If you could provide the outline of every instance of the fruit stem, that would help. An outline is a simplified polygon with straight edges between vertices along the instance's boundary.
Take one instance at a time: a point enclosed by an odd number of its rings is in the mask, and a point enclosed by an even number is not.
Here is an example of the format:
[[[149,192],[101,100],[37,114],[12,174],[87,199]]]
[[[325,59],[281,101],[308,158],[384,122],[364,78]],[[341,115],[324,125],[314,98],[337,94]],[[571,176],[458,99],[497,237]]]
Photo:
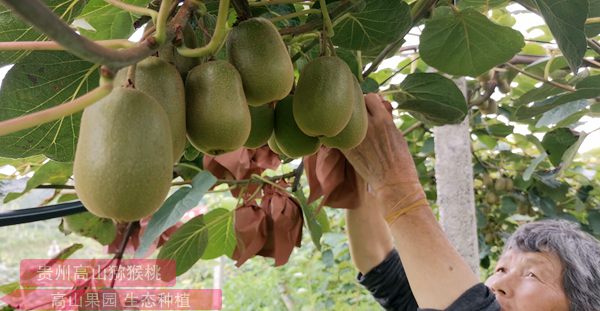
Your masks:
[[[320,14],[322,10],[314,9],[308,9],[306,10],[299,11],[292,13],[278,16],[271,18],[269,18],[270,21],[274,23],[280,21],[289,19],[305,15],[312,14]]]
[[[251,178],[254,179],[264,182],[262,183],[266,183],[284,192],[288,192],[288,190],[278,185],[274,182],[267,179],[257,174],[253,174],[252,173]]]
[[[123,2],[119,0],[103,0],[106,2],[116,7],[126,11],[137,15],[148,16],[152,18],[153,22],[156,22],[157,12],[151,9],[137,6]]]
[[[101,99],[110,93],[113,87],[113,83],[105,83],[84,95],[72,101],[37,112],[0,122],[0,136],[6,135],[25,129],[29,128],[49,122],[65,117],[80,111]]]
[[[65,47],[54,41],[16,41],[14,42],[0,42],[0,51],[32,50],[61,51],[66,49]],[[106,40],[94,41],[95,44],[109,48],[117,49],[126,48],[131,48],[136,44],[126,39],[114,39],[112,40]]]
[[[167,20],[169,16],[173,0],[162,0],[158,14],[155,22],[156,28],[155,32],[154,37],[158,45],[163,45],[166,40],[167,24]]]
[[[323,25],[325,30],[328,37],[332,37],[334,36],[334,32],[332,22],[329,14],[328,11],[327,5],[325,0],[319,0],[321,8],[323,20]]]
[[[250,2],[249,1],[249,6],[252,7],[264,6],[268,5],[287,4],[305,4],[309,5],[313,2],[312,1],[304,0],[270,0],[270,1]]]
[[[214,54],[222,44],[226,36],[227,30],[227,22],[228,14],[229,10],[230,0],[221,0],[219,3],[218,13],[215,30],[211,39],[208,44],[200,48],[191,49],[184,46],[177,48],[177,52],[181,55],[185,57],[202,57],[210,54]]]
[[[426,16],[432,7],[438,1],[436,0],[419,0],[414,3],[414,5],[411,10],[411,14],[413,22],[413,25],[422,18]]]
[[[546,64],[544,68],[544,77],[542,77],[546,80],[548,80],[550,76],[550,70],[555,59],[555,55],[553,51],[550,51],[549,55],[550,57]]]
[[[539,81],[565,90],[570,92],[574,92],[577,90],[571,86],[562,84],[554,81],[544,79],[544,78],[528,72],[516,66],[509,63],[505,63],[505,65],[511,68],[524,75]]]
[[[128,67],[128,68],[126,81],[124,82],[126,87],[131,87],[135,88],[135,84],[136,70],[137,64],[134,64]]]

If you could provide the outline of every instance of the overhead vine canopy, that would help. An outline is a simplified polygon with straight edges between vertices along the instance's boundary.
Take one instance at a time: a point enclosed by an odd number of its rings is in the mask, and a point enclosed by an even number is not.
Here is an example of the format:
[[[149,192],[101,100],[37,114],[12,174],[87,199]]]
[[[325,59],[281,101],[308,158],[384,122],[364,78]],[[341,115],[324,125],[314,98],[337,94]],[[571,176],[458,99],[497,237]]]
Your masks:
[[[320,136],[336,136],[349,124],[354,108],[343,103],[303,116],[315,93],[333,103],[337,97],[360,108],[362,93],[379,92],[393,103],[393,117],[408,139],[430,201],[435,202],[431,127],[471,121],[482,266],[486,267],[496,257],[503,233],[511,231],[517,223],[544,217],[561,217],[580,222],[586,230],[600,236],[599,177],[589,170],[593,156],[582,162],[575,156],[589,133],[575,130],[583,122],[600,114],[600,77],[600,0],[492,0],[318,0],[279,0],[263,1],[231,0],[151,0],[2,0],[0,7],[0,65],[12,65],[1,83],[0,99],[0,165],[10,165],[14,170],[1,178],[9,180],[30,176],[25,189],[3,196],[6,204],[39,187],[57,189],[45,203],[54,204],[86,198],[72,173],[83,139],[97,139],[98,129],[80,132],[83,108],[92,112],[95,103],[124,87],[142,90],[142,60],[156,56],[177,70],[185,90],[189,142],[183,151],[155,161],[169,164],[170,196],[160,201],[142,221],[128,226],[89,214],[67,217],[60,229],[91,237],[121,253],[129,242],[138,257],[158,247],[158,257],[178,260],[177,274],[183,274],[201,259],[212,259],[224,255],[237,259],[239,265],[256,254],[275,258],[277,265],[287,262],[293,247],[301,245],[302,227],[307,228],[316,247],[320,249],[322,234],[329,229],[326,207],[345,207],[352,190],[352,171],[339,151]],[[131,161],[111,164],[113,153],[98,154],[111,169],[102,183],[120,183],[111,192],[144,189],[144,173],[124,183],[121,178],[150,161],[148,154],[135,154],[144,148],[132,147]],[[197,207],[209,191],[232,193],[237,203],[209,208],[183,224],[182,217]],[[513,27],[522,14],[537,14],[546,22],[529,32]],[[267,102],[246,102],[252,88],[278,88]],[[241,30],[245,22],[261,19],[268,29],[259,35]],[[259,60],[247,65],[248,48],[235,57],[235,45],[245,40]],[[300,84],[305,69],[328,57],[334,65],[306,70],[316,77]],[[189,117],[192,97],[215,103],[211,108],[195,108],[196,117]],[[241,142],[209,147],[197,141],[210,137],[219,143],[234,136]],[[157,138],[141,126],[134,142],[144,141],[143,146]],[[115,146],[112,140],[85,144],[91,153],[99,151],[93,146]],[[464,78],[467,84],[466,97],[452,80]],[[306,130],[309,126],[328,127],[327,135]],[[379,68],[385,60],[396,60],[397,68]],[[107,130],[102,134],[118,141],[127,135],[117,135]],[[119,124],[137,123],[134,112]],[[101,117],[87,117],[90,126],[101,123]],[[189,125],[198,119],[206,120],[197,127]],[[126,40],[137,32],[138,42]],[[121,69],[121,80],[113,79]],[[210,69],[215,64],[227,69]],[[293,232],[282,239],[281,232]],[[308,182],[301,178],[306,169]],[[89,154],[87,162],[97,161]],[[252,144],[244,137],[254,137]]]

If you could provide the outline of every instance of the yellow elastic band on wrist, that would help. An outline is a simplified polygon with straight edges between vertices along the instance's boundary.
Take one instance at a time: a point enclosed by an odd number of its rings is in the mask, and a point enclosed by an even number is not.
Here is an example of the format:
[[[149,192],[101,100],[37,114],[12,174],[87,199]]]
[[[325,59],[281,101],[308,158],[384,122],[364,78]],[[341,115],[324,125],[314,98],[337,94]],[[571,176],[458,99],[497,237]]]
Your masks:
[[[385,218],[386,221],[390,226],[402,216],[419,207],[424,205],[428,205],[427,199],[423,198],[414,202],[408,206],[397,210],[393,210],[400,202],[404,200],[404,199],[398,202],[394,207],[391,212],[386,215]]]

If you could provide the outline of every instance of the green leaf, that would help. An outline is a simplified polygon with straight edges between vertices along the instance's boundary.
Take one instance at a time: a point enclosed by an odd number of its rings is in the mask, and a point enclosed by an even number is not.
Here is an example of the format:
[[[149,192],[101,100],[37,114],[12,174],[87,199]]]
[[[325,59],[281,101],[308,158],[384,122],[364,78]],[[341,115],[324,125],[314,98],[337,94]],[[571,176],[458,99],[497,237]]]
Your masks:
[[[307,225],[313,242],[316,248],[321,252],[321,239],[323,232],[321,224],[318,220],[314,212],[315,212],[314,207],[317,205],[313,204],[309,205],[302,189],[298,189],[294,194],[299,203],[301,208]]]
[[[515,117],[519,120],[525,120],[544,113],[562,105],[564,105],[575,101],[579,101],[585,99],[590,99],[590,104],[595,102],[591,100],[599,96],[600,96],[600,75],[594,75],[596,76],[591,76],[582,80],[576,84],[576,91],[549,98],[540,102],[536,102],[530,106],[520,106],[515,112]]]
[[[48,38],[39,32],[16,16],[8,9],[0,4],[0,42],[35,41],[42,41]],[[44,3],[56,14],[61,17],[61,19],[67,23],[71,23],[79,13],[86,1],[60,0],[45,0]],[[30,54],[32,51],[0,51],[0,67],[5,65],[17,63],[22,58]]]
[[[65,52],[34,52],[12,67],[4,79],[0,91],[0,120],[5,120],[17,117],[33,112],[43,110],[71,100],[84,94],[98,86],[99,75],[97,70],[98,66],[79,59]],[[79,129],[81,113],[77,113],[39,126],[0,137],[0,156],[15,158],[43,154],[56,161],[68,162],[73,161]]]
[[[68,181],[72,174],[72,163],[68,163],[52,161],[49,161],[41,166],[27,182],[26,187],[22,192],[16,193],[9,193],[4,199],[4,203],[7,203],[21,196],[40,185],[45,184],[49,184],[64,185]]]
[[[161,248],[159,253],[156,259],[173,260],[176,262],[176,275],[178,276],[189,270],[201,257],[207,247],[208,237],[208,231],[204,219],[204,215],[200,215],[190,220],[177,230]]]
[[[440,7],[435,10],[432,18],[426,22],[425,27],[420,38],[420,55],[425,62],[441,71],[455,75],[476,77],[488,71],[497,65],[506,62],[519,52],[524,45],[524,38],[519,32],[507,27],[496,24],[491,21],[484,15],[473,9],[466,9],[462,11],[452,11],[447,7]]]
[[[592,210],[588,211],[588,222],[593,231],[594,235],[600,236],[600,211],[598,210]]]
[[[501,211],[506,214],[510,215],[514,214],[517,210],[517,205],[514,199],[509,196],[503,196],[501,200]]]
[[[529,181],[537,166],[549,156],[545,153],[542,153],[532,161],[523,174],[523,177],[522,177],[524,181]]]
[[[13,282],[1,285],[0,286],[0,293],[4,294],[8,294],[20,288],[20,286],[19,282]]]
[[[348,49],[355,50],[364,50],[373,48],[379,46],[384,46],[402,38],[410,29],[412,25],[412,21],[410,13],[410,7],[403,0],[367,0],[365,9],[356,13],[349,13],[338,20],[334,26],[334,30],[335,34],[332,39],[333,43],[338,46]]]
[[[514,126],[503,124],[494,124],[487,127],[487,129],[488,133],[494,136],[499,137],[505,137],[513,133],[514,127]]]
[[[543,85],[537,88],[533,88],[522,95],[513,102],[513,107],[520,107],[528,104],[532,102],[537,101],[543,100],[551,96],[565,93],[565,90],[557,88],[551,85],[547,84],[543,84]]]
[[[86,21],[94,29],[91,30],[79,27],[81,34],[93,40],[122,39],[128,38],[134,31],[133,24],[138,16],[132,14],[116,7],[115,7],[103,0],[90,0],[83,10],[78,18]],[[123,2],[139,6],[145,7],[149,1],[145,0],[122,0]]]
[[[541,118],[537,122],[535,126],[538,128],[549,126],[553,124],[557,124],[562,121],[579,112],[584,109],[593,102],[590,100],[584,99],[582,100],[577,100],[572,102],[566,103],[544,113]]]
[[[179,189],[166,200],[158,211],[153,214],[141,239],[140,244],[135,254],[136,257],[143,257],[146,253],[153,242],[166,230],[177,223],[185,213],[197,206],[200,201],[209,189],[216,183],[217,179],[208,171],[203,171],[196,175],[192,181],[192,187],[183,187]]]
[[[76,252],[84,248],[84,245],[79,243],[73,243],[73,244],[62,250],[55,256],[49,261],[49,265],[52,265],[55,261],[60,260],[68,259],[70,257]]]
[[[588,0],[589,2],[589,11],[588,18],[596,18],[600,17],[600,0]],[[594,37],[600,34],[600,23],[595,23],[591,24],[587,24],[585,25],[585,29],[587,37]]]
[[[115,239],[117,232],[116,226],[111,219],[101,218],[88,212],[81,213],[64,217],[64,221],[62,225],[61,231],[66,234],[72,232],[78,235],[91,238],[103,245],[108,245]]]
[[[567,59],[570,67],[573,72],[577,72],[577,69],[581,66],[583,57],[587,49],[586,37],[584,29],[589,7],[588,0],[533,0],[539,9],[546,23],[550,29],[559,47],[563,54]]]
[[[432,73],[416,73],[408,75],[400,85],[400,87],[406,94],[400,94],[406,96],[406,99],[397,99],[400,109],[418,113],[436,125],[452,124],[461,122],[467,114],[467,105],[464,96],[453,81],[438,74]]]
[[[528,192],[529,200],[533,206],[537,207],[541,210],[543,214],[549,217],[554,217],[557,215],[556,210],[556,203],[551,199],[547,197],[542,197],[536,194],[533,189]]]
[[[587,138],[588,134],[589,133],[581,132],[583,133],[579,133],[579,136],[576,142],[569,147],[564,153],[561,159],[561,169],[560,173],[563,173],[571,164],[578,152],[585,139]]]
[[[377,92],[379,89],[379,85],[376,80],[375,80],[371,78],[366,78],[365,80],[361,82],[361,88],[363,92],[364,93]]]
[[[356,55],[351,51],[344,49],[340,48],[336,48],[336,55],[341,59],[347,64],[351,71],[357,78],[361,77],[362,72],[362,68],[359,66]]]
[[[61,194],[57,201],[57,203],[61,203],[73,201],[78,199],[78,198],[77,194],[73,193],[64,193],[66,194]]]
[[[554,166],[558,166],[561,162],[562,158],[565,153],[571,146],[577,142],[579,135],[567,128],[559,128],[545,134],[542,140],[542,144],[544,147],[548,155],[551,162]]]
[[[234,212],[224,208],[218,208],[213,210],[208,213],[204,217],[208,232],[208,241],[207,246],[201,258],[204,259],[212,259],[217,258],[223,255],[230,257],[233,255],[237,242],[234,225]]]

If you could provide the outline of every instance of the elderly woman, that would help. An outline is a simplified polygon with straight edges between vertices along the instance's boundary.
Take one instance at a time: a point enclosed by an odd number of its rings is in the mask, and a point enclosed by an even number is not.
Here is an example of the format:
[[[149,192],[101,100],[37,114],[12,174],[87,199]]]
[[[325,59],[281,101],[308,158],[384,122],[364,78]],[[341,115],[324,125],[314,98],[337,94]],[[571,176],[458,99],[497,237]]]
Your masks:
[[[527,224],[519,228],[507,242],[494,274],[483,284],[449,242],[428,205],[406,142],[393,123],[378,94],[369,94],[365,97],[369,115],[369,128],[366,139],[357,148],[343,151],[363,180],[359,180],[361,201],[358,208],[347,211],[347,227],[353,261],[359,271],[359,280],[385,309],[394,310],[516,310],[600,311],[600,243],[591,236],[579,230],[576,225],[563,221],[546,221]]]

